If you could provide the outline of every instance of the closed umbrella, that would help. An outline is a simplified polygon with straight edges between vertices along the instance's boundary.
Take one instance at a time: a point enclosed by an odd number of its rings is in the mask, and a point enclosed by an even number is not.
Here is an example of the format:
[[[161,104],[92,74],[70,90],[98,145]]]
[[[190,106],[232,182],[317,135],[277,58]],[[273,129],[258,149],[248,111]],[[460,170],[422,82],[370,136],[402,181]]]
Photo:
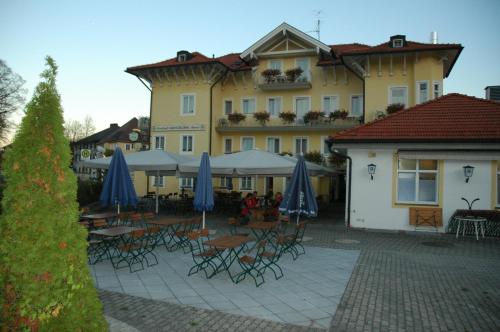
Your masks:
[[[296,214],[297,225],[301,214],[302,215],[312,217],[317,215],[318,207],[313,188],[307,171],[307,167],[303,156],[300,156],[293,173],[290,184],[287,189],[283,200],[279,208],[280,211],[290,215]]]
[[[132,181],[130,177],[129,170],[124,158],[123,154],[120,148],[116,148],[113,155],[107,174],[105,178],[102,191],[100,197],[101,204],[104,206],[113,206],[117,205],[118,209],[118,213],[120,213],[120,206],[126,206],[130,205],[135,206],[137,205],[137,198]]]
[[[214,197],[213,192],[211,171],[209,158],[207,152],[204,152],[201,159],[197,177],[196,182],[195,195],[193,205],[194,203],[194,209],[198,211],[202,211],[203,215],[203,219],[202,228],[205,228],[205,211],[211,211],[214,207]]]

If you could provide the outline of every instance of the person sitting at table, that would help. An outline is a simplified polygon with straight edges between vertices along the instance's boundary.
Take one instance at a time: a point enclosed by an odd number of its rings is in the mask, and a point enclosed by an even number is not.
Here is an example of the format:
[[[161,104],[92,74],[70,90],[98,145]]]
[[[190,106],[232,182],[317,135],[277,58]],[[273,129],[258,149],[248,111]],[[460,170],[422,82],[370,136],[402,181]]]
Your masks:
[[[244,225],[248,224],[249,220],[250,220],[251,210],[255,208],[256,206],[256,201],[253,197],[252,193],[248,193],[245,198],[242,202],[241,219],[241,224]]]
[[[280,212],[279,213],[279,208],[283,199],[281,192],[277,192],[274,198],[273,204],[272,206],[273,210],[273,214],[276,218],[279,216]]]

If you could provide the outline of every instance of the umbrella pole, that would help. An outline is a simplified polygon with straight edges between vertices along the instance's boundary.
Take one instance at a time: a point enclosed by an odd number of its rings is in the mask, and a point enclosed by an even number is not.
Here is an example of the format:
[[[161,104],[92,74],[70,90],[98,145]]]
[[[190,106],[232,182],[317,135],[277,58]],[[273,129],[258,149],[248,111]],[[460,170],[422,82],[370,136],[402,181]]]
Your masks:
[[[120,213],[120,205],[118,202],[117,209],[119,215]]]
[[[202,229],[205,229],[205,211],[203,211],[203,212],[202,216],[203,214],[202,223]]]
[[[158,180],[155,187],[155,213],[158,214],[159,207],[158,196]],[[159,171],[157,171],[157,178],[159,178]]]
[[[297,213],[296,223],[298,226],[299,223],[300,213]]]

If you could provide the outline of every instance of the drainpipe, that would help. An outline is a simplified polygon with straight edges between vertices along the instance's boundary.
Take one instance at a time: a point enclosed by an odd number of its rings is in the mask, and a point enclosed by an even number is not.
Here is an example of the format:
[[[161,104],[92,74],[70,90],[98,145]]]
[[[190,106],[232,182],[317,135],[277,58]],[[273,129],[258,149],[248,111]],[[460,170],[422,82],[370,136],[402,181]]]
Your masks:
[[[150,114],[149,128],[147,140],[149,148],[150,150],[151,144],[151,133],[152,113],[152,108],[153,96],[153,92],[151,88],[147,86],[144,82],[138,75],[134,75],[150,92],[150,111],[149,116]],[[149,178],[147,175],[146,183],[147,187],[146,189],[146,193],[150,192],[149,191]]]
[[[347,155],[343,154],[332,148],[333,146],[333,138],[330,137],[325,140],[325,142],[327,145],[330,152],[340,158],[345,159],[348,161],[348,194],[346,198],[347,200],[347,204],[346,227],[348,231],[350,228],[350,223],[351,203],[351,199],[352,167],[352,158]]]
[[[214,86],[222,80],[227,74],[229,70],[228,68],[210,87],[210,99],[209,120],[209,149],[208,154],[211,155],[212,153],[212,136],[213,116],[213,90]]]

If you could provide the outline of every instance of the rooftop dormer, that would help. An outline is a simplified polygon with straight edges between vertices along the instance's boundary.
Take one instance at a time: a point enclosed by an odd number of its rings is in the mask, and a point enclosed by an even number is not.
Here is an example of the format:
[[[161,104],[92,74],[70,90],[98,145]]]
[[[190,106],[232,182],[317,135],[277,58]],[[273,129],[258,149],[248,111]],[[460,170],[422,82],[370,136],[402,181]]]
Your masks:
[[[390,37],[389,47],[394,48],[401,48],[406,46],[407,45],[406,40],[406,36],[404,35],[395,35]]]
[[[177,62],[184,62],[190,60],[192,58],[192,54],[190,52],[183,50],[177,52]]]

